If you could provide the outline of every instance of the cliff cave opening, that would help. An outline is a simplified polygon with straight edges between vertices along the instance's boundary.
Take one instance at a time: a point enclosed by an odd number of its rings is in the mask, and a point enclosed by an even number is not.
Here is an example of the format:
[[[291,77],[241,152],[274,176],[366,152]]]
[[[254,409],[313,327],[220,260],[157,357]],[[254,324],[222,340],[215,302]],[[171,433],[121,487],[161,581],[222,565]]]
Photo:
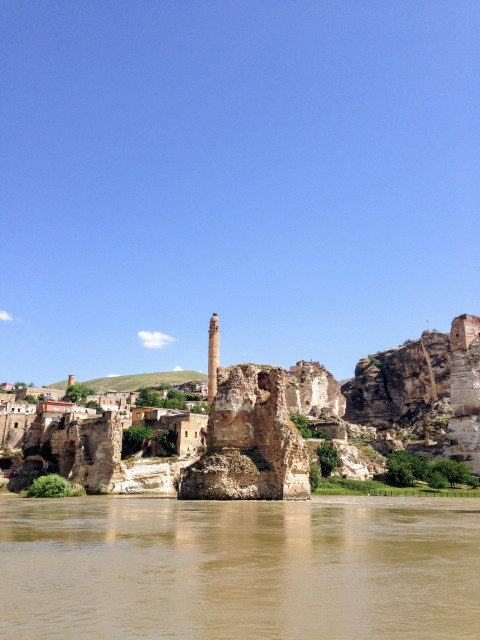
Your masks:
[[[257,381],[258,387],[260,390],[271,391],[271,387],[270,383],[269,374],[265,371],[260,371],[257,376]]]
[[[65,477],[69,476],[75,463],[76,453],[77,448],[75,442],[71,441],[67,445],[61,458],[60,464],[61,468],[61,474]]]

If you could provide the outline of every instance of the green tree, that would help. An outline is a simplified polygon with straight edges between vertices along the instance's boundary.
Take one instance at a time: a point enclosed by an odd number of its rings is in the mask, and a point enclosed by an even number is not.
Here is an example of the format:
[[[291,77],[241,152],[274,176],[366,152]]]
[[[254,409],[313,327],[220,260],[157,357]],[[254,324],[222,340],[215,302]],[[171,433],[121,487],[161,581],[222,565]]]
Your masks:
[[[472,488],[478,488],[480,484],[480,483],[479,479],[475,476],[470,475],[466,480],[466,482],[465,483]]]
[[[15,388],[23,388],[27,387],[26,383],[24,382],[15,382],[14,384]]]
[[[204,413],[201,411],[203,407],[205,413],[208,414],[210,413],[210,408],[207,404],[203,403],[199,403],[201,404],[197,404],[192,408],[191,413],[198,414]]]
[[[172,455],[176,453],[176,449],[177,435],[176,431],[168,430],[158,437],[159,444],[166,450],[168,454]]]
[[[128,457],[136,453],[141,450],[146,440],[152,437],[154,432],[151,428],[133,426],[123,431],[122,440],[122,458]]]
[[[448,485],[448,481],[446,477],[438,471],[434,471],[431,475],[428,483],[431,488],[438,489],[445,489]]]
[[[27,394],[25,397],[25,401],[29,403],[30,404],[35,404],[37,403],[37,399],[32,395],[31,394]]]
[[[136,400],[136,407],[162,407],[163,405],[160,395],[157,391],[151,390],[143,386],[140,390],[139,395]]]
[[[387,470],[391,472],[389,476],[387,472],[387,482],[396,486],[407,486],[413,483],[414,479],[427,482],[432,471],[432,464],[428,459],[423,456],[419,456],[415,454],[406,453],[404,450],[388,455],[387,464]],[[401,470],[404,466],[410,473],[404,474]],[[413,476],[409,482],[410,475]],[[397,484],[403,482],[407,484]]]
[[[85,407],[95,409],[97,414],[99,415],[103,415],[104,411],[101,405],[96,401],[90,400],[92,401],[88,401],[85,405]]]
[[[310,470],[309,474],[311,490],[312,492],[316,490],[320,484],[321,476],[321,471],[319,465],[315,461],[311,459],[310,462]]]
[[[328,433],[322,430],[317,430],[319,431],[312,430],[312,434],[311,436],[312,438],[321,439],[327,439],[327,440],[331,439]]]
[[[51,475],[42,476],[33,481],[33,482],[29,487],[27,493],[27,497],[42,498],[50,498],[67,497],[72,495],[72,488],[71,484],[67,479],[62,477],[57,474],[49,474]]]
[[[82,384],[75,384],[67,387],[65,394],[65,398],[70,402],[77,403],[82,399],[90,395],[96,394],[94,390]]]
[[[339,461],[339,457],[337,449],[333,445],[329,443],[325,443],[325,444],[318,446],[316,450],[317,455],[320,465],[322,476],[326,477],[330,476],[333,471],[338,465]]]
[[[440,460],[435,463],[433,467],[433,471],[437,471],[444,475],[449,483],[451,488],[458,484],[466,484],[470,476],[470,472],[466,464],[452,460]]]
[[[200,401],[202,400],[202,396],[200,394],[192,393],[186,393],[185,396],[185,400],[188,401]]]
[[[290,418],[299,431],[303,438],[307,439],[312,437],[312,432],[309,427],[309,423],[307,417],[302,414],[295,412],[290,412]]]
[[[37,401],[39,402],[43,402],[45,401],[45,397],[44,393],[42,393],[38,396]]]

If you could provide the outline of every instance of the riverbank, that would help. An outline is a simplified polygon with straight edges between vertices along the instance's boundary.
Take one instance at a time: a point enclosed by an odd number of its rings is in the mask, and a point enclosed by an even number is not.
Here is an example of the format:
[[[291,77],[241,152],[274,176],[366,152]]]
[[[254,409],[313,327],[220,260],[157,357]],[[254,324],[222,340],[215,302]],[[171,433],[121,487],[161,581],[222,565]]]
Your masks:
[[[312,495],[357,495],[361,494],[377,496],[432,497],[480,498],[480,489],[472,489],[466,486],[436,490],[423,483],[416,483],[412,486],[408,487],[394,487],[382,482],[371,480],[370,481],[350,480],[334,476],[329,478],[322,478],[319,485]]]

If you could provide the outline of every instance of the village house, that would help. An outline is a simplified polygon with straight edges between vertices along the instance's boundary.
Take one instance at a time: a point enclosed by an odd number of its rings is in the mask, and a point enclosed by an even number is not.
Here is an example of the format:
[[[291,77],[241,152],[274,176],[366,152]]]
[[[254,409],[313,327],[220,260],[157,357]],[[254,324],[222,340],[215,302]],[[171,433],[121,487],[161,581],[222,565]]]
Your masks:
[[[39,387],[20,387],[15,390],[15,400],[20,401],[25,400],[26,396],[30,395],[37,399],[41,394],[46,400],[61,401],[65,395],[65,391],[64,390]]]
[[[10,391],[15,390],[15,388],[13,384],[6,382],[0,384],[0,388],[4,391]]]
[[[52,421],[61,419],[64,415],[82,419],[83,418],[91,417],[96,415],[96,410],[82,406],[78,406],[73,403],[56,401],[46,401],[36,404],[36,414],[42,414],[42,421],[45,426],[48,426]]]
[[[36,412],[35,405],[30,404],[26,402],[7,401],[0,404],[0,414],[33,414]]]

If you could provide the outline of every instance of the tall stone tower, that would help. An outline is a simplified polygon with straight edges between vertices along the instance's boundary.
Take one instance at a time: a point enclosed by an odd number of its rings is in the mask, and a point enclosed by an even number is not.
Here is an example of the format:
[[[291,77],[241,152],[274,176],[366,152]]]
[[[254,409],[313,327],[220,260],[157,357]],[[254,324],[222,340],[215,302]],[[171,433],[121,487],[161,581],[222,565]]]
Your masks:
[[[209,333],[208,367],[208,403],[210,407],[217,392],[217,369],[219,365],[219,339],[220,335],[218,315],[215,312],[210,320]]]
[[[71,386],[75,384],[75,375],[71,374],[68,377],[68,385],[66,386]]]

